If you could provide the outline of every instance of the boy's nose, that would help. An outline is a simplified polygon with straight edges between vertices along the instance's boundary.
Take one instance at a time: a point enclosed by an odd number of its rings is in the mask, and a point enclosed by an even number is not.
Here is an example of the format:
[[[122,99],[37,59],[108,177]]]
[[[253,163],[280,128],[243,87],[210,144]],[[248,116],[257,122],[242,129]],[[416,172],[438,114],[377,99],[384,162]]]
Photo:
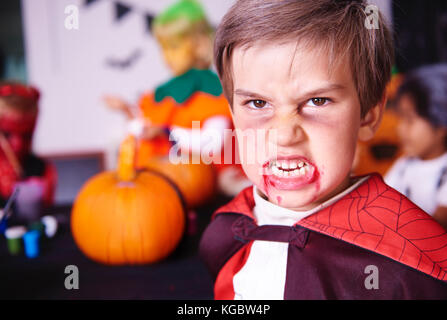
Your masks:
[[[305,133],[302,127],[300,121],[297,119],[298,115],[289,115],[280,117],[276,122],[276,124],[273,129],[276,130],[276,144],[279,146],[291,146],[297,144],[301,142],[305,139]]]

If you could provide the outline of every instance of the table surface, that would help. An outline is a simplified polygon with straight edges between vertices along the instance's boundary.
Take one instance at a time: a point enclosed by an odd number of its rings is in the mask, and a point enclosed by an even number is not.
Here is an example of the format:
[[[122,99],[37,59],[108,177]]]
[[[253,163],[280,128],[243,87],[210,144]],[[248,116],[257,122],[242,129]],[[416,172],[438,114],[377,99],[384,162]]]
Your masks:
[[[79,250],[74,241],[70,229],[70,206],[50,209],[48,213],[55,215],[60,222],[59,228],[55,237],[51,239],[44,239],[41,243],[41,253],[37,258],[29,259],[23,253],[18,256],[10,256],[4,236],[0,236],[0,299],[213,299],[212,279],[205,266],[198,256],[198,246],[201,235],[215,209],[230,199],[222,197],[216,197],[213,201],[196,210],[198,216],[197,233],[193,235],[185,235],[177,248],[169,257],[162,261],[154,264],[139,266],[108,266],[97,263],[89,259]],[[67,276],[64,269],[69,265],[74,265],[78,267],[79,273],[79,289],[66,289],[64,283]]]

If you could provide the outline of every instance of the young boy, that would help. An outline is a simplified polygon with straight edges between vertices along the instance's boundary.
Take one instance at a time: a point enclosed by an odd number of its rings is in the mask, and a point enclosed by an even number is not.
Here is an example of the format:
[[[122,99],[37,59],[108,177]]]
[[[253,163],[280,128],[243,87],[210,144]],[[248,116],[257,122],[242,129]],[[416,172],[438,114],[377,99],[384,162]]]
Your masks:
[[[14,220],[33,222],[38,219],[40,203],[46,206],[52,205],[57,178],[56,170],[52,164],[36,156],[31,149],[34,130],[38,114],[38,107],[39,93],[35,88],[12,82],[0,83],[0,208],[4,205],[13,192],[15,187],[20,187],[16,203],[17,214],[13,216]],[[36,205],[30,205],[36,201],[40,202]]]
[[[381,15],[377,15],[378,29],[368,28],[365,1],[306,0],[297,1],[253,0],[239,0],[227,13],[217,31],[215,43],[215,61],[225,94],[230,104],[238,138],[250,131],[255,131],[264,137],[264,142],[248,145],[239,143],[243,169],[255,186],[244,190],[233,200],[215,213],[201,240],[200,253],[215,277],[215,299],[386,299],[447,298],[447,235],[441,226],[402,195],[385,184],[379,174],[357,177],[350,176],[357,140],[371,140],[379,124],[385,103],[384,90],[390,76],[393,54],[391,37]],[[243,155],[255,153],[257,161],[249,163]]]
[[[390,170],[385,177],[386,183],[405,195],[425,211],[430,214],[442,225],[447,229],[447,64],[439,64],[419,68],[409,73],[400,87],[396,97],[396,105],[398,114],[400,118],[398,129],[400,139],[406,155],[398,160]]]
[[[142,117],[137,118],[131,122],[131,128],[141,129],[138,135],[144,138],[140,140],[136,166],[144,167],[153,156],[162,156],[168,154],[172,146],[169,138],[173,138],[180,149],[185,152],[201,153],[204,148],[212,149],[214,154],[219,154],[224,146],[224,141],[219,139],[210,140],[207,137],[216,132],[222,137],[225,130],[232,128],[231,119],[227,101],[222,93],[222,87],[216,74],[209,69],[212,62],[212,49],[214,32],[200,3],[195,0],[178,0],[157,16],[153,22],[153,33],[159,43],[165,62],[174,75],[172,79],[159,86],[153,91],[149,91],[141,97],[139,104]],[[217,164],[219,190],[229,196],[234,196],[250,183],[243,174],[240,166]],[[106,101],[111,108],[124,111],[130,118],[134,117],[131,111],[132,107],[117,97],[106,97]],[[201,131],[199,135],[193,128],[194,123],[199,123]]]

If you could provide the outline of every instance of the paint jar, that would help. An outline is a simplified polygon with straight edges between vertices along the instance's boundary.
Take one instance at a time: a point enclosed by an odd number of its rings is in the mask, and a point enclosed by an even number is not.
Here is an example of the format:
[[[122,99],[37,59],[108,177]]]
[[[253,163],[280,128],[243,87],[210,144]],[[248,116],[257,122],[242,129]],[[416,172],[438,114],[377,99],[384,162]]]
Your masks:
[[[9,252],[12,255],[19,255],[22,249],[22,238],[26,232],[26,228],[23,226],[16,226],[6,229],[5,234],[5,236],[7,240],[7,244]]]
[[[27,232],[23,235],[23,236],[25,247],[25,253],[28,258],[34,258],[38,256],[40,251],[39,241],[40,237],[40,232],[37,230],[32,230]]]

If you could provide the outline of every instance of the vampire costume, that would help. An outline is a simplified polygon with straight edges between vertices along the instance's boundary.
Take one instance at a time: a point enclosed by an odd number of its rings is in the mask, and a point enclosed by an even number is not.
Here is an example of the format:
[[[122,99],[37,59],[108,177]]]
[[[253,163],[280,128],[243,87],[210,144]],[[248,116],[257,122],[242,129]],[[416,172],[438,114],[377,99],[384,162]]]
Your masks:
[[[232,201],[215,212],[209,225],[203,234],[200,245],[200,254],[215,278],[214,292],[216,299],[447,299],[447,234],[441,226],[404,196],[385,184],[379,174],[373,174],[360,179],[352,186],[334,198],[324,203],[301,219],[298,212],[279,207],[262,198],[253,187],[245,189]]]

